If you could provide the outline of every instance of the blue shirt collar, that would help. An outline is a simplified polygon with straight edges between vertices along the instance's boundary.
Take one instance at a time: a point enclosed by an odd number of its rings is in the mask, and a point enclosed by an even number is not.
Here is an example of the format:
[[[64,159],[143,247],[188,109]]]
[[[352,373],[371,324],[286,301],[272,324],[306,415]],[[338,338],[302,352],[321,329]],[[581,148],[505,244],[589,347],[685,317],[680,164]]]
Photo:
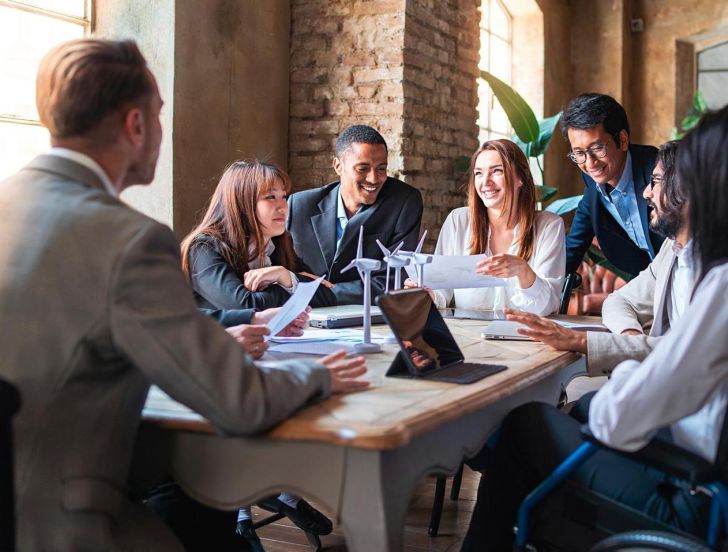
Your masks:
[[[348,221],[348,217],[343,203],[343,199],[341,193],[341,185],[339,185],[337,193],[337,219],[341,220],[344,224]]]

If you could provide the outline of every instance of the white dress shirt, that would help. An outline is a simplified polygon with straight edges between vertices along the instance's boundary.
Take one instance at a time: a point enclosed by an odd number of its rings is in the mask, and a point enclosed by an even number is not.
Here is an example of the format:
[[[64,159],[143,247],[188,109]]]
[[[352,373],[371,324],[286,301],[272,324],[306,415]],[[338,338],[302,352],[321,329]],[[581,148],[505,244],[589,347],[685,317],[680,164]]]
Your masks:
[[[684,314],[642,363],[630,360],[621,363],[614,370],[611,378],[599,391],[591,402],[588,425],[597,438],[615,448],[630,451],[638,450],[648,442],[659,428],[669,426],[675,443],[713,462],[715,458],[722,428],[728,396],[728,273],[728,263],[711,270],[701,284]]]
[[[673,325],[683,314],[689,304],[697,274],[694,268],[692,241],[691,239],[683,248],[677,242],[673,242],[672,249],[676,257],[676,264],[673,270],[671,286],[670,303],[668,313],[670,325]]]
[[[535,220],[535,240],[533,253],[528,263],[536,274],[535,282],[528,288],[520,288],[516,277],[506,279],[506,287],[434,290],[437,308],[445,308],[454,296],[456,307],[492,310],[498,310],[508,307],[517,308],[540,315],[548,315],[557,311],[559,307],[561,290],[565,272],[565,236],[563,220],[558,216],[549,212],[537,212]],[[464,207],[454,210],[449,214],[442,227],[435,251],[436,255],[468,255],[471,232],[468,208]],[[515,256],[518,251],[517,237],[518,227],[514,232],[514,242],[506,252]],[[485,255],[493,255],[488,248]]]
[[[82,153],[67,148],[53,147],[46,154],[52,155],[70,160],[82,165],[90,170],[98,176],[107,192],[114,197],[118,198],[119,193],[114,187],[110,179],[102,167],[92,158]]]

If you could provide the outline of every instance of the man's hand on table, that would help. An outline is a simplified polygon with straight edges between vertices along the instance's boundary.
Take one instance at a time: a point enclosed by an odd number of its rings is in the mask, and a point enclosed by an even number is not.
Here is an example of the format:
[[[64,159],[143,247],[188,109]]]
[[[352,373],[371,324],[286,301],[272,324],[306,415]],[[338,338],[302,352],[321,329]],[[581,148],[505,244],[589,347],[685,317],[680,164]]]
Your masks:
[[[517,332],[533,339],[544,343],[558,350],[566,350],[587,353],[587,337],[585,332],[568,329],[555,322],[533,314],[518,310],[508,309],[503,309],[508,318],[506,319],[523,324],[528,328],[518,328]]]
[[[331,381],[331,393],[344,393],[364,389],[370,385],[369,381],[356,379],[367,372],[365,360],[363,356],[359,356],[351,358],[346,358],[346,351],[341,350],[324,357],[319,361],[329,370]]]
[[[306,309],[293,321],[280,332],[276,335],[283,337],[298,337],[303,335],[304,331],[309,325],[309,313],[311,309],[310,307],[306,307]],[[277,314],[280,308],[273,308],[254,313],[250,323],[265,325]]]

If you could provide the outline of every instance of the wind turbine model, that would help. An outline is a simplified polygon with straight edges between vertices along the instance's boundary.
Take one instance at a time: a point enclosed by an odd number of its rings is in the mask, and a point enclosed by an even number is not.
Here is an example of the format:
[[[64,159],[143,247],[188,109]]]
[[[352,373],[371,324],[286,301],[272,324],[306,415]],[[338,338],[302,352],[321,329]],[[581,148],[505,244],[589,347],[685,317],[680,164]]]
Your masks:
[[[393,290],[397,290],[401,289],[401,271],[400,269],[410,264],[411,259],[410,257],[400,256],[398,254],[404,243],[403,240],[391,253],[377,238],[376,242],[384,254],[384,260],[387,265],[387,275],[386,280],[385,293],[389,291],[389,283],[390,269],[394,269],[395,279]]]
[[[372,343],[371,342],[371,272],[380,269],[381,265],[380,261],[372,259],[363,258],[363,225],[360,229],[356,258],[351,261],[346,267],[341,270],[342,273],[356,267],[363,282],[363,290],[364,294],[363,299],[364,316],[363,325],[363,341],[354,346],[355,351],[361,353],[373,353],[381,351],[381,345]]]
[[[427,230],[425,230],[414,252],[410,254],[417,273],[418,283],[418,287],[423,287],[424,281],[424,265],[427,264],[432,263],[433,257],[432,255],[421,253],[421,250],[427,235]]]

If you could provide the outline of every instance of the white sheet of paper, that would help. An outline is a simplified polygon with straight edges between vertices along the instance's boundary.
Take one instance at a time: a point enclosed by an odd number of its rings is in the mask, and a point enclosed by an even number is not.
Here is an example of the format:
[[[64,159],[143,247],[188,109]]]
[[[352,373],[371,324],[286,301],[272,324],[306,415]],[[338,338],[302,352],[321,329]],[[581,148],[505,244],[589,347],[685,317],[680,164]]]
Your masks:
[[[488,256],[484,255],[446,256],[442,255],[432,255],[432,263],[424,265],[424,285],[433,289],[454,289],[496,287],[505,287],[505,279],[475,273],[476,264]],[[417,276],[415,266],[411,264],[405,267],[409,278],[416,282]]]
[[[310,282],[299,282],[296,290],[281,308],[277,314],[271,319],[267,325],[270,330],[270,336],[266,336],[267,340],[281,331],[296,318],[299,314],[303,312],[310,302],[319,286],[323,278],[322,277]]]
[[[353,352],[355,343],[346,341],[304,341],[300,342],[287,342],[283,343],[273,342],[267,352],[327,355],[340,350],[345,350],[348,352]]]

